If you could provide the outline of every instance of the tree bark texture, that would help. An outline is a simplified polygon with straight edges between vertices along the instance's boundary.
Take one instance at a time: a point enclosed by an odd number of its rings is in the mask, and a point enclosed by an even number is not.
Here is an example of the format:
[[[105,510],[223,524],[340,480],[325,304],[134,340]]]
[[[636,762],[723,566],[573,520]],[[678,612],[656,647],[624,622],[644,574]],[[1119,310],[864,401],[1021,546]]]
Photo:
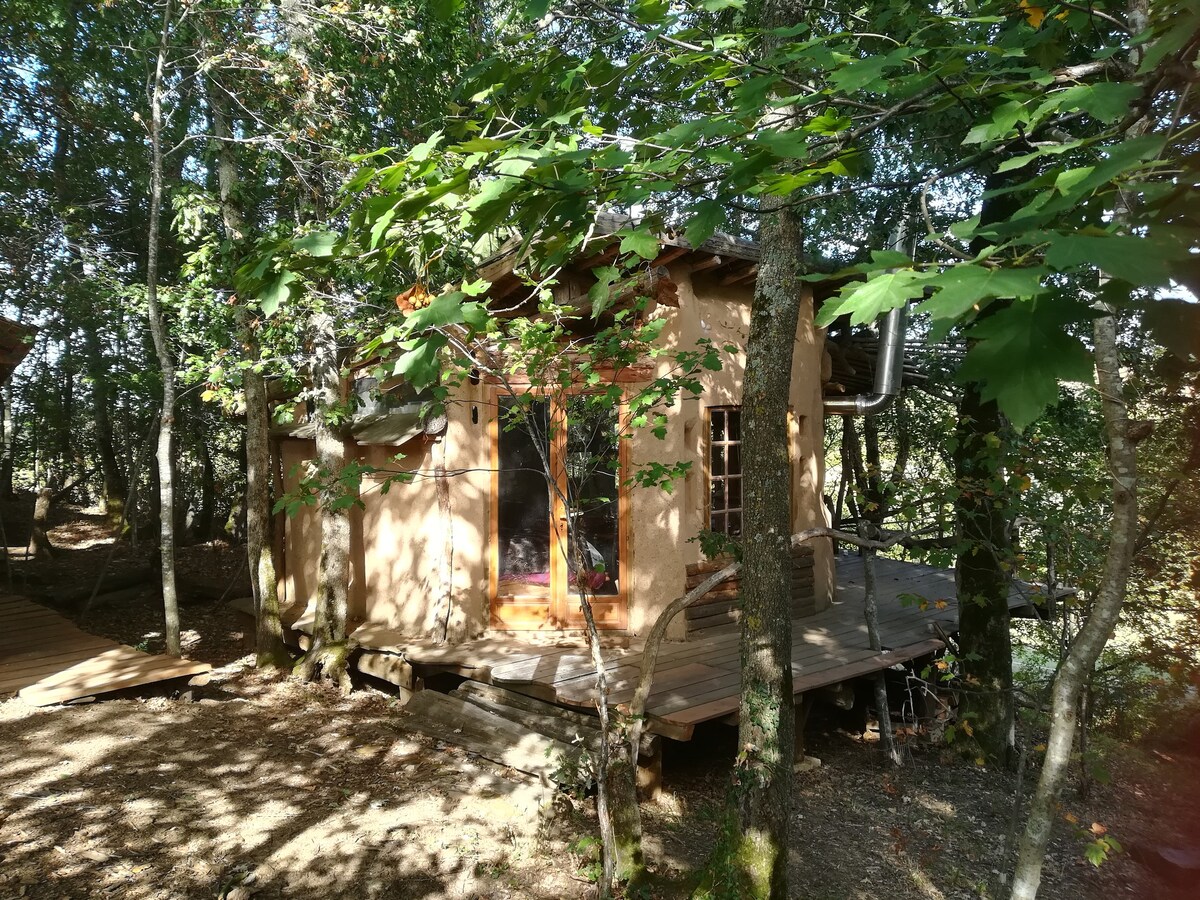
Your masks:
[[[1052,691],[1051,727],[1041,773],[1019,849],[1011,897],[1015,900],[1034,900],[1037,894],[1044,859],[1055,817],[1055,808],[1068,772],[1075,733],[1079,697],[1117,622],[1124,600],[1138,532],[1136,447],[1129,434],[1129,418],[1124,399],[1115,319],[1109,315],[1094,320],[1093,331],[1098,386],[1101,396],[1111,478],[1112,523],[1102,578],[1091,612],[1073,643],[1056,677]]]
[[[718,865],[731,873],[743,898],[787,898],[787,866],[795,720],[792,675],[790,516],[788,491],[778,489],[789,482],[787,411],[794,344],[801,300],[800,274],[802,235],[798,214],[779,203],[765,204],[759,232],[761,255],[747,343],[742,405],[743,498],[741,656],[742,685],[739,712],[739,751],[731,782],[731,829]]]
[[[27,555],[40,559],[51,559],[54,555],[52,546],[47,535],[49,516],[52,506],[54,492],[52,486],[46,485],[39,490],[36,498],[27,551]]]
[[[312,647],[301,662],[300,674],[310,680],[321,677],[334,681],[347,691],[351,688],[346,666],[348,652],[347,631],[350,537],[349,508],[340,495],[341,483],[338,478],[346,463],[345,443],[338,425],[342,402],[340,370],[334,318],[328,311],[319,310],[309,319],[313,345],[313,383],[317,396],[315,415],[315,437],[317,465],[323,486],[320,508],[321,551],[319,559],[317,597]]]
[[[1011,640],[1007,597],[1012,586],[1005,564],[1011,556],[1007,529],[1004,479],[1000,461],[1004,424],[995,401],[983,401],[978,384],[970,383],[964,387],[956,430],[955,478],[961,492],[955,508],[963,549],[959,553],[956,568],[956,585],[959,602],[959,632],[963,653],[959,662],[965,684],[959,717],[969,724],[978,753],[991,764],[1007,765],[1015,745]]]
[[[960,614],[961,670],[965,684],[959,717],[968,723],[973,734],[966,745],[992,765],[1010,765],[1015,759],[1015,710],[1012,692],[1012,654],[1008,603],[1012,552],[1009,527],[1008,489],[1003,470],[1005,450],[1010,444],[1005,422],[996,403],[982,399],[982,385],[968,381],[964,386],[955,433],[954,470],[960,494],[956,504],[956,518],[961,546],[956,563],[956,583]],[[1020,208],[1020,195],[1012,192],[985,197],[981,211],[981,226],[1006,219]],[[1009,172],[990,175],[985,186],[988,193],[1019,184],[1030,174],[1027,166]],[[994,301],[979,314],[981,320],[995,313],[1010,301]],[[972,243],[972,253],[982,252],[988,242],[980,238]]]
[[[1080,697],[1092,677],[1097,660],[1112,635],[1125,600],[1130,571],[1137,548],[1139,529],[1137,492],[1138,482],[1136,441],[1132,437],[1119,349],[1117,322],[1112,312],[1094,319],[1092,330],[1097,386],[1100,395],[1111,484],[1112,513],[1103,573],[1089,614],[1069,648],[1051,687],[1051,725],[1041,772],[1018,849],[1011,900],[1036,900],[1045,856],[1053,828],[1057,804],[1069,770],[1076,731]],[[1144,34],[1148,18],[1148,0],[1128,0],[1127,18],[1132,34]],[[1128,195],[1121,192],[1112,218],[1119,226],[1127,224],[1129,216]],[[1141,137],[1153,127],[1153,121],[1144,117],[1132,123],[1125,133],[1127,138]],[[1131,52],[1133,66],[1139,65],[1147,46],[1139,44]]]
[[[163,380],[163,399],[156,453],[159,475],[159,504],[160,550],[166,645],[167,654],[181,656],[180,631],[175,566],[175,462],[174,458],[175,366],[158,293],[158,265],[163,179],[163,160],[161,143],[164,78],[172,12],[171,2],[167,0],[164,6],[162,31],[151,90],[150,142],[152,155],[147,254],[147,294],[149,325]]]

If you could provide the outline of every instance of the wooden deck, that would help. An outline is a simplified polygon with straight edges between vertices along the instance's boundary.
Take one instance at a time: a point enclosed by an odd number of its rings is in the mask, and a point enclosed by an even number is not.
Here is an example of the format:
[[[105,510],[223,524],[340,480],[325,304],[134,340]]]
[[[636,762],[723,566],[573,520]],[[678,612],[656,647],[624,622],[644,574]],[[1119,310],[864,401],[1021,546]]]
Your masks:
[[[879,616],[883,653],[870,650],[865,622],[862,562],[857,556],[841,556],[838,560],[838,588],[835,603],[825,611],[793,620],[793,677],[796,696],[863,676],[934,652],[945,646],[937,633],[956,631],[958,612],[953,571],[886,559],[878,560]],[[448,671],[568,707],[594,709],[594,673],[590,656],[577,638],[538,644],[505,635],[455,645],[437,645],[368,623],[353,631],[352,638],[364,651],[364,662],[378,663],[381,658],[400,657],[417,672]],[[696,724],[737,715],[740,690],[739,634],[736,626],[707,631],[703,639],[664,645],[659,655],[653,688],[647,707],[653,731],[681,740],[689,739]],[[619,704],[630,700],[641,668],[641,649],[614,647],[603,650],[610,686],[610,702]],[[1010,609],[1028,605],[1027,592],[1015,587],[1010,599]],[[902,602],[903,595],[919,596],[924,602]]]
[[[9,595],[0,595],[0,696],[14,693],[32,705],[49,705],[167,680],[205,674],[212,669],[208,664],[149,654],[81,630],[65,617],[32,601]]]

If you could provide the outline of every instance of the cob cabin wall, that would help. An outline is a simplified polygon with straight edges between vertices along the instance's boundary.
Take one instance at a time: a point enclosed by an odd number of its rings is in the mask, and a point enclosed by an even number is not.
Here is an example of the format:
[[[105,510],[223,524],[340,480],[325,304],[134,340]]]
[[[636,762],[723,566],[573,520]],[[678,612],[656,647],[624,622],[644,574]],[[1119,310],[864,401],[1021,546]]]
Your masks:
[[[702,395],[682,399],[669,414],[671,422],[666,440],[660,441],[646,430],[632,437],[632,462],[689,460],[694,464],[685,482],[670,495],[661,491],[635,490],[631,498],[632,581],[630,595],[629,626],[634,633],[645,634],[659,611],[685,590],[686,567],[702,560],[698,542],[689,540],[710,524],[710,431],[712,410],[740,407],[745,358],[741,352],[725,358],[721,372],[704,373]],[[793,530],[829,524],[822,494],[824,466],[821,363],[824,352],[824,332],[814,326],[811,293],[804,300],[794,349],[790,423],[792,471],[791,489]],[[655,312],[669,319],[661,339],[668,347],[690,349],[703,337],[718,345],[744,346],[749,330],[752,285],[721,285],[719,280],[697,272],[694,279],[685,264],[671,267],[671,274],[679,289],[679,309],[660,308]],[[832,549],[827,539],[814,542],[815,609],[823,609],[831,602],[834,585]],[[686,618],[681,615],[673,622],[667,636],[678,640],[686,634]],[[664,360],[659,363],[660,373],[670,364]]]
[[[496,456],[498,388],[485,382],[458,387],[447,407],[448,427],[439,438],[416,437],[400,447],[347,445],[358,460],[380,468],[418,473],[413,481],[381,491],[382,475],[364,477],[360,497],[364,508],[352,511],[350,614],[355,620],[374,622],[415,636],[447,634],[451,640],[464,640],[491,628],[549,632],[563,625],[540,600],[496,600],[498,579]],[[668,431],[661,441],[644,428],[621,442],[622,464],[631,467],[654,461],[691,461],[690,475],[670,493],[657,489],[629,489],[622,500],[620,592],[600,600],[602,619],[611,628],[644,635],[661,609],[685,590],[686,567],[701,560],[699,544],[691,540],[710,522],[710,432],[712,412],[739,406],[745,354],[724,355],[721,372],[704,372],[701,396],[680,398],[668,412]],[[821,374],[824,336],[813,324],[812,297],[805,299],[796,338],[791,395],[792,518],[794,530],[827,523],[822,497],[823,469]],[[652,314],[667,319],[660,340],[671,349],[691,349],[700,338],[743,347],[748,331],[752,284],[725,285],[679,262],[670,267],[679,295],[679,307],[659,306]],[[308,604],[316,590],[319,531],[315,509],[307,507],[286,521],[282,573],[283,600],[291,605]],[[814,542],[814,595],[817,610],[829,604],[833,589],[832,553],[828,541]],[[284,439],[280,445],[286,487],[293,487],[314,451],[311,441]],[[680,615],[667,635],[676,639],[686,636],[687,622]],[[652,364],[661,375],[671,364],[662,357]]]
[[[485,554],[490,486],[486,389],[465,384],[456,401],[448,406],[446,432],[438,438],[417,437],[400,446],[362,446],[352,441],[347,444],[348,456],[382,471],[363,477],[360,493],[362,507],[351,510],[351,574],[348,611],[353,620],[374,622],[414,636],[446,634],[451,640],[464,640],[479,634],[487,627],[487,570]],[[308,605],[315,595],[320,544],[318,517],[314,507],[306,507],[286,519],[280,597],[290,606]],[[294,488],[315,452],[311,440],[283,439],[279,446],[286,490]],[[418,473],[411,483],[393,483],[384,491],[388,472]]]

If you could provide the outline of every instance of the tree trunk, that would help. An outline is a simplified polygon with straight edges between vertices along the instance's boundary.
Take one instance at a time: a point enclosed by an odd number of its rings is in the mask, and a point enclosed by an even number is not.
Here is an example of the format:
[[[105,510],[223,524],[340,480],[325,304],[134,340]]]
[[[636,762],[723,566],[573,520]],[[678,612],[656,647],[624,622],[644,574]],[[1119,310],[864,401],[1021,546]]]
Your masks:
[[[0,498],[7,500],[15,499],[13,479],[16,437],[16,423],[13,416],[13,387],[11,378],[4,384],[2,393],[3,403],[3,454],[0,458]]]
[[[1007,766],[1015,761],[1014,701],[1012,691],[1012,653],[1008,603],[1012,552],[1008,523],[1008,490],[1003,468],[1009,441],[1006,424],[995,401],[984,401],[980,383],[965,383],[955,432],[954,469],[960,492],[956,505],[957,525],[962,546],[956,561],[956,584],[960,613],[961,672],[965,683],[959,714],[974,734],[963,744],[990,764]],[[981,225],[1004,220],[1020,207],[1020,195],[1012,192],[985,197],[980,217]],[[1029,173],[1028,166],[988,177],[985,187],[988,193],[1023,182]],[[994,301],[978,316],[981,321],[1011,301]],[[972,252],[982,252],[988,241],[978,240],[972,243]]]
[[[290,665],[291,659],[284,643],[280,618],[277,575],[273,550],[270,493],[271,466],[269,436],[269,408],[263,376],[251,367],[244,374],[246,401],[247,486],[246,507],[247,531],[247,550],[255,602],[257,665],[261,668],[280,668]]]
[[[205,437],[205,424],[200,410],[194,409],[197,426],[195,433],[196,439],[196,450],[200,463],[200,480],[198,490],[197,511],[194,526],[195,539],[202,543],[212,540],[213,529],[216,483],[215,472],[211,451]]]
[[[350,542],[349,503],[339,479],[346,462],[345,444],[338,423],[342,418],[342,397],[335,313],[326,300],[313,299],[317,306],[308,321],[312,346],[312,383],[317,402],[315,412],[317,465],[324,484],[320,506],[321,550],[319,560],[316,615],[312,646],[299,665],[301,677],[311,680],[321,677],[337,682],[345,692],[351,687],[346,669],[347,645],[347,606]],[[310,156],[312,146],[305,147],[294,161],[299,182],[303,190],[296,195],[296,220],[301,223],[325,219],[324,192],[316,157]],[[311,20],[298,0],[284,0],[280,6],[289,52],[295,63],[307,70],[309,49],[315,40]]]
[[[1136,446],[1129,436],[1129,418],[1125,402],[1115,319],[1110,315],[1096,319],[1093,326],[1097,379],[1102,402],[1110,470],[1112,474],[1112,523],[1102,579],[1092,609],[1056,677],[1052,693],[1051,727],[1042,769],[1019,850],[1013,883],[1012,900],[1034,900],[1039,889],[1042,867],[1055,816],[1055,810],[1070,764],[1080,694],[1117,622],[1123,604],[1138,530]]]
[[[1008,765],[1015,747],[1011,641],[1007,598],[1012,585],[1005,564],[1010,557],[1005,508],[1000,503],[1003,478],[1000,460],[1004,425],[996,403],[981,399],[979,384],[965,384],[956,431],[955,478],[962,491],[956,505],[958,527],[966,549],[959,552],[956,569],[956,583],[960,614],[961,667],[965,684],[959,716],[972,729],[974,748],[989,764]]]
[[[1138,481],[1136,441],[1131,437],[1125,385],[1121,371],[1116,319],[1111,310],[1093,321],[1093,341],[1098,393],[1101,399],[1111,490],[1112,514],[1108,545],[1101,580],[1089,613],[1059,669],[1052,686],[1051,725],[1042,767],[1020,844],[1013,879],[1012,900],[1035,900],[1040,885],[1041,873],[1059,799],[1070,765],[1080,697],[1119,619],[1136,550],[1139,530],[1137,492]],[[1129,0],[1127,16],[1131,34],[1143,34],[1147,28],[1148,0]],[[1121,192],[1112,218],[1119,225],[1126,224],[1129,216],[1128,195]],[[1129,126],[1125,138],[1138,138],[1152,129],[1153,121],[1142,117]],[[1140,44],[1131,53],[1135,70],[1147,48]]]
[[[284,642],[280,617],[276,560],[273,551],[270,489],[272,475],[269,432],[270,410],[264,377],[259,367],[260,348],[246,303],[239,301],[235,311],[243,353],[247,364],[243,371],[243,385],[245,400],[246,546],[256,619],[256,663],[261,668],[281,668],[290,665],[291,659]],[[218,193],[227,239],[236,247],[245,236],[245,221],[236,198],[238,173],[227,106],[218,86],[206,81],[215,147]]]
[[[335,682],[346,692],[351,684],[346,669],[350,531],[347,498],[341,495],[342,486],[338,478],[345,465],[345,443],[337,425],[342,401],[335,323],[331,313],[320,309],[309,319],[313,344],[313,384],[317,399],[314,415],[318,474],[324,483],[319,512],[321,536],[315,621],[312,646],[301,662],[298,673],[307,681],[322,677]]]
[[[27,552],[28,555],[40,559],[50,559],[54,557],[53,549],[46,533],[54,492],[52,487],[46,485],[39,490],[36,498]]]
[[[163,380],[163,397],[156,455],[159,473],[159,498],[160,552],[165,625],[166,652],[173,656],[181,656],[180,631],[175,572],[175,510],[173,434],[175,403],[175,368],[158,293],[158,259],[163,182],[163,165],[161,141],[164,75],[172,11],[170,0],[165,0],[162,29],[151,91],[150,141],[152,154],[147,253],[147,294],[149,325]]]
[[[712,878],[728,872],[736,884],[729,886],[741,897],[786,899],[795,720],[792,678],[790,497],[779,486],[789,484],[788,401],[795,339],[801,302],[802,226],[798,213],[779,199],[764,200],[760,219],[759,238],[761,256],[752,307],[742,398],[743,530],[742,614],[740,619],[741,691],[739,710],[739,752],[732,777],[727,826],[711,870]],[[779,39],[770,29],[796,24],[802,10],[796,5],[777,1],[764,9],[764,54],[772,53]],[[767,116],[784,115],[788,110],[768,107]]]

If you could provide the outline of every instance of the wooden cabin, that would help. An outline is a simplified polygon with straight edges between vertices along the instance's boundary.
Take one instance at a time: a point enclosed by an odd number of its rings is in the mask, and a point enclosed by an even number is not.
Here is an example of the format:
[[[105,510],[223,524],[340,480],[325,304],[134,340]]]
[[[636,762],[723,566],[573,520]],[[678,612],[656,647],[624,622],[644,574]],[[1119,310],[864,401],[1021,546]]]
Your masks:
[[[363,508],[352,510],[351,619],[415,638],[433,636],[459,642],[490,633],[558,635],[584,626],[564,544],[566,512],[538,470],[539,448],[526,430],[500,427],[501,410],[513,401],[509,390],[484,378],[454,389],[439,428],[421,427],[414,398],[396,395],[382,408],[372,399],[352,427],[347,450],[369,466],[415,473],[413,482],[379,489],[383,476],[366,476],[360,494]],[[691,462],[687,478],[672,491],[629,486],[621,476],[606,485],[617,498],[583,511],[589,553],[604,564],[593,585],[598,626],[617,635],[644,636],[661,610],[711,569],[694,538],[704,529],[738,535],[741,527],[740,401],[745,359],[741,352],[726,358],[720,372],[703,372],[701,393],[678,400],[669,410],[665,440],[642,428],[622,440],[599,438],[622,475],[647,462]],[[758,257],[756,245],[718,235],[698,248],[667,238],[649,268],[674,287],[644,314],[665,319],[660,340],[670,348],[689,348],[705,337],[719,346],[746,344]],[[830,372],[823,331],[814,326],[814,299],[807,285],[794,345],[789,403],[790,491],[793,531],[828,523],[822,496],[824,458],[822,396]],[[315,510],[307,508],[283,523],[280,597],[294,612],[309,605],[317,586],[319,529]],[[832,547],[822,539],[796,555],[793,583],[796,615],[816,613],[829,605],[836,589]],[[737,584],[724,584],[674,623],[667,637],[681,639],[736,620]],[[279,455],[286,488],[292,489],[315,449],[302,424],[279,434]],[[508,304],[525,283],[514,273],[515,255],[510,248],[483,267],[494,298]],[[541,447],[557,470],[565,468],[575,448],[570,427]],[[545,420],[573,420],[572,402],[545,399],[531,406]],[[665,372],[669,362],[663,357],[624,375],[630,389]],[[566,283],[586,286],[589,268],[612,258],[616,245],[581,263]]]

